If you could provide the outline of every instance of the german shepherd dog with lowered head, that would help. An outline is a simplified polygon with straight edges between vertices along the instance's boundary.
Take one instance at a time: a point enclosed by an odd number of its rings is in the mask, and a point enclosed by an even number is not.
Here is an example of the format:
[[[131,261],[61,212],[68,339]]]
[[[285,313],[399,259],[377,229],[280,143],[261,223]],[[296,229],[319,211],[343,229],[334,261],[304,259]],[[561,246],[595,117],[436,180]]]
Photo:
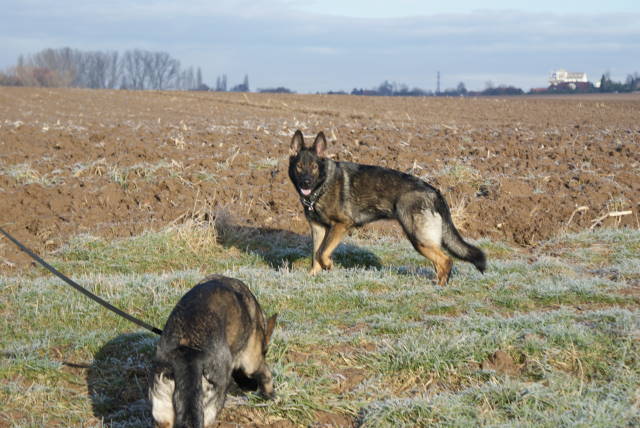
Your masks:
[[[445,200],[438,190],[416,177],[391,169],[348,162],[337,162],[323,156],[327,143],[323,132],[318,133],[312,146],[305,146],[303,134],[298,129],[292,137],[289,164],[289,176],[299,194],[306,218],[310,226],[313,242],[312,267],[310,273],[315,275],[322,269],[332,269],[331,255],[349,229],[380,219],[394,219],[399,222],[409,240],[417,251],[432,262],[435,268],[438,284],[442,286],[447,283],[452,267],[452,259],[443,251],[442,247],[457,258],[473,263],[479,271],[484,272],[486,265],[486,258],[482,250],[466,242],[461,236],[452,222],[450,211]]]
[[[153,363],[152,382],[149,392],[153,418],[157,428],[189,428],[212,426],[224,403],[228,387],[233,377],[255,382],[263,396],[271,399],[274,395],[271,373],[265,361],[268,344],[278,315],[274,315],[267,320],[258,302],[247,286],[239,280],[218,275],[213,275],[206,278],[183,296],[170,314],[158,343]]]

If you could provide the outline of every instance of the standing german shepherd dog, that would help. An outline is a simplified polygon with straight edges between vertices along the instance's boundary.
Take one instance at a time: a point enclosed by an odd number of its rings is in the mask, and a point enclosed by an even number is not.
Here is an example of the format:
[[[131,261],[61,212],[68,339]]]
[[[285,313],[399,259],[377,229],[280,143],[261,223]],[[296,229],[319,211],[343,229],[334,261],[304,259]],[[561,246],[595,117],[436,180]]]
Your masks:
[[[157,346],[153,364],[153,378],[149,393],[152,406],[152,414],[157,427],[203,427],[212,425],[224,404],[226,394],[233,376],[254,380],[263,395],[271,399],[274,395],[271,372],[265,362],[265,356],[276,319],[276,314],[267,320],[258,302],[247,286],[239,280],[218,275],[214,275],[206,278],[184,295],[175,307],[169,317]]]
[[[316,274],[322,269],[332,269],[331,255],[349,229],[380,219],[397,219],[415,249],[434,264],[439,285],[446,285],[452,266],[452,259],[443,251],[442,246],[456,257],[473,263],[479,271],[484,272],[486,265],[485,255],[480,249],[465,242],[453,224],[447,203],[438,190],[418,178],[392,169],[346,162],[336,162],[323,156],[327,144],[323,132],[318,133],[312,146],[306,148],[302,134],[298,129],[292,138],[289,165],[289,176],[299,194],[306,218],[310,225],[313,242],[313,249],[311,274]]]

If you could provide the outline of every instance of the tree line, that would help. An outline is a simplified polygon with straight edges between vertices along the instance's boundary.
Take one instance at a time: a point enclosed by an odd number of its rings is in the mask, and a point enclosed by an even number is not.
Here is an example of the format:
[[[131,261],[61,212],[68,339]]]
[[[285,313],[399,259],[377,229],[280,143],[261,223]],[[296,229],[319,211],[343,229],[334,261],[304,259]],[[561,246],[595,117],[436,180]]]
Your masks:
[[[85,51],[66,47],[57,49],[48,48],[31,55],[20,55],[16,65],[0,73],[0,86],[76,87],[81,88],[105,89],[162,90],[185,90],[250,92],[249,78],[246,74],[242,83],[228,87],[226,74],[217,77],[215,87],[210,87],[203,82],[201,67],[190,67],[183,69],[179,61],[165,52],[138,49],[128,50],[122,54],[116,51]],[[276,92],[294,93],[285,87],[272,88],[258,89],[258,92]]]
[[[179,61],[165,52],[156,52],[139,49],[128,50],[121,54],[116,51],[83,51],[67,47],[56,49],[45,49],[32,55],[20,55],[16,65],[0,75],[0,85],[58,87],[72,87],[102,89],[164,90],[169,89],[187,90],[208,89],[203,83],[201,69],[190,67],[183,69]]]
[[[520,95],[525,93],[522,89],[511,86],[504,85],[494,86],[491,82],[487,82],[487,86],[485,90],[481,91],[468,91],[464,83],[460,82],[455,88],[449,88],[442,91],[436,92],[415,87],[410,89],[407,85],[385,80],[378,86],[370,89],[354,88],[350,93],[351,95],[372,96],[469,96],[498,95]],[[329,92],[335,94],[339,93],[348,94],[344,92]]]
[[[249,79],[248,75],[245,75],[243,82],[228,89],[227,79],[227,75],[223,74],[222,76],[218,76],[216,80],[216,84],[213,90],[219,92],[224,92],[228,91],[235,92],[250,92]]]
[[[73,87],[103,89],[166,90],[210,90],[222,92],[250,92],[249,78],[246,74],[242,83],[229,87],[226,73],[217,77],[214,88],[203,83],[201,67],[190,67],[183,69],[179,61],[165,52],[136,49],[126,51],[122,54],[116,51],[83,51],[66,47],[57,49],[45,49],[32,55],[20,55],[16,65],[5,72],[0,72],[0,85],[58,87]],[[350,93],[343,91],[329,91],[328,94],[346,94],[366,96],[452,96],[519,95],[526,94],[521,88],[504,85],[495,86],[489,81],[483,91],[468,91],[462,81],[456,87],[434,92],[386,80],[372,89],[354,88]],[[640,76],[637,72],[627,76],[626,82],[614,82],[608,73],[603,74],[597,85],[587,82],[565,83],[557,84],[541,89],[533,89],[528,93],[582,93],[605,92],[630,92],[640,90]],[[280,93],[296,93],[285,86],[257,89],[257,92]]]
[[[493,96],[561,93],[565,94],[576,93],[608,93],[640,91],[640,74],[636,72],[627,76],[625,82],[616,82],[612,80],[609,73],[604,73],[596,86],[590,82],[583,82],[554,84],[542,89],[532,89],[528,92],[512,85],[501,85],[495,86],[491,81],[487,82],[484,90],[478,91],[470,91],[466,89],[465,85],[462,81],[454,88],[449,88],[439,92],[435,92],[418,88],[410,88],[406,85],[386,80],[376,87],[370,89],[354,88],[351,92],[339,91],[330,91],[329,94],[347,94],[365,96]]]

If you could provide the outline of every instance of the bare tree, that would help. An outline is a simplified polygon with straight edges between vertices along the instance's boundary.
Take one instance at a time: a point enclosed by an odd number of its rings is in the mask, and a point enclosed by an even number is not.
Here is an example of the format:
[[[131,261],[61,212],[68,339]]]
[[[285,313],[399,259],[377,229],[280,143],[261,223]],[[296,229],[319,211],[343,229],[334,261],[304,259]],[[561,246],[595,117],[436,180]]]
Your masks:
[[[197,68],[196,81],[196,86],[194,86],[198,89],[201,89],[203,85],[202,74],[201,68],[199,67]]]
[[[118,82],[120,69],[118,62],[118,52],[104,52],[96,51],[85,53],[84,65],[85,64],[84,76],[85,82],[84,87],[103,89],[106,88],[114,88]]]
[[[227,91],[227,78],[226,74],[221,75],[223,76],[218,76],[216,80],[216,91],[223,92]]]
[[[249,79],[247,74],[246,73],[243,82],[244,92],[249,92],[250,90],[249,83]]]
[[[47,70],[45,74],[52,77],[47,78],[48,82],[48,86],[71,86],[75,79],[76,75],[76,65],[74,59],[74,53],[71,48],[66,47],[61,49],[46,49],[34,55],[29,61],[35,69]]]
[[[165,52],[143,52],[144,63],[146,68],[146,75],[148,79],[146,83],[148,87],[143,89],[155,89],[159,90],[175,88],[177,83],[176,81],[179,74],[180,64],[178,60],[171,58],[169,54]]]
[[[122,66],[120,61],[118,52],[114,51],[107,54],[107,63],[105,73],[105,88],[109,89],[113,89],[117,87],[118,83],[121,79],[122,71]]]
[[[640,75],[638,72],[634,72],[634,73],[627,76],[625,84],[627,85],[629,90],[632,91],[640,89]]]
[[[124,89],[135,89],[140,90],[145,89],[146,74],[147,70],[143,57],[143,51],[135,49],[137,50],[127,51],[123,54],[122,65],[122,83],[121,87]]]
[[[181,73],[179,80],[178,89],[187,90],[194,89],[195,81],[193,67],[189,67],[189,68]]]
[[[165,52],[154,52],[137,49],[126,51],[122,56],[117,52],[87,51],[75,50],[67,47],[59,49],[46,49],[27,57],[20,55],[16,66],[13,71],[16,81],[23,85],[42,86],[70,86],[92,88],[114,88],[119,87],[123,89],[193,89],[198,85],[192,67],[185,72],[180,70],[180,62]],[[201,81],[201,72],[198,68],[199,85],[204,86]]]
[[[243,82],[243,83],[237,85],[231,88],[230,91],[235,92],[249,92],[249,90],[248,75],[245,75]]]

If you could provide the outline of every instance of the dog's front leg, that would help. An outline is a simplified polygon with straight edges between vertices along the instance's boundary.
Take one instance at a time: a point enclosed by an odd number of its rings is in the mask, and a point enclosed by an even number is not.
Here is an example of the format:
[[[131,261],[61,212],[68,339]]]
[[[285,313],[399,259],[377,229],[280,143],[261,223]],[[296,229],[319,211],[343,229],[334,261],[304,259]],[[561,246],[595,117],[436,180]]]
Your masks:
[[[310,274],[314,275],[320,272],[322,268],[319,259],[319,250],[322,244],[325,237],[327,231],[326,227],[318,223],[309,220],[309,225],[310,225],[313,243],[312,262],[312,267],[310,271]]]
[[[329,229],[327,234],[325,236],[321,246],[317,257],[322,268],[329,270],[334,266],[331,257],[333,252],[340,242],[348,230],[348,226],[343,223],[334,223]]]
[[[273,384],[272,375],[270,370],[264,361],[263,361],[261,365],[257,371],[251,376],[257,381],[258,385],[259,391],[264,398],[269,399],[275,399],[275,394]]]

